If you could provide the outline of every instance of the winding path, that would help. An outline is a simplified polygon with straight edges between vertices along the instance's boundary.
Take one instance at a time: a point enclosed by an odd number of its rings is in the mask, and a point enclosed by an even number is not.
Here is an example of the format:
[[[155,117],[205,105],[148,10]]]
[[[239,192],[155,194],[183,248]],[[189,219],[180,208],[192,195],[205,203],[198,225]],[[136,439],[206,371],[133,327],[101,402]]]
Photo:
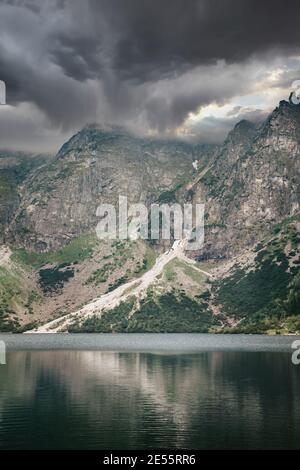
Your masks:
[[[139,298],[146,292],[148,288],[157,278],[162,272],[164,268],[172,259],[177,258],[181,259],[190,264],[198,271],[212,278],[211,274],[195,266],[196,262],[186,257],[184,250],[187,240],[185,239],[175,241],[170,249],[158,257],[153,267],[140,278],[132,280],[122,285],[110,292],[103,295],[89,303],[79,310],[65,316],[60,317],[26,333],[56,333],[69,326],[75,321],[95,315],[99,315],[104,310],[116,308],[122,302],[126,301],[129,297],[134,296]]]

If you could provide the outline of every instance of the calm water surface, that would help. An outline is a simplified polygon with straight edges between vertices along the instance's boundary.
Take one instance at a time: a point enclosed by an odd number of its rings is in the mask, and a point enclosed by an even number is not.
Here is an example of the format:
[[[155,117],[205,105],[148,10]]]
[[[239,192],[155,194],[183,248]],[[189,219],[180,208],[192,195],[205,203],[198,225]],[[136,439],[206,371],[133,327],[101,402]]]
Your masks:
[[[0,339],[6,342],[7,350],[6,365],[0,365],[0,449],[129,449],[174,448],[206,449],[223,448],[300,448],[300,367],[291,363],[291,345],[296,337],[274,337],[235,335],[0,335]]]

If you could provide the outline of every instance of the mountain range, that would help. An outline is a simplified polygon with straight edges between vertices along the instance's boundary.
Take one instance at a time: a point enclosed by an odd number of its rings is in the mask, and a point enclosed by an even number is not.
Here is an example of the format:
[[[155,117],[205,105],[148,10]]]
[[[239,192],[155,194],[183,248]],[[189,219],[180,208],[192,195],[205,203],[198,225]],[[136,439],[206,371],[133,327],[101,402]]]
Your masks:
[[[244,120],[237,124],[221,146],[136,136],[119,127],[91,125],[84,128],[63,145],[56,156],[0,152],[0,331],[145,332],[199,332],[300,333],[300,209],[300,106],[282,100],[261,126]],[[129,202],[158,203],[205,203],[205,241],[203,249],[187,253],[181,245],[170,251],[170,243],[160,240],[155,243],[141,240],[98,240],[94,231],[97,223],[96,208],[101,203],[117,203],[119,195],[127,196]]]

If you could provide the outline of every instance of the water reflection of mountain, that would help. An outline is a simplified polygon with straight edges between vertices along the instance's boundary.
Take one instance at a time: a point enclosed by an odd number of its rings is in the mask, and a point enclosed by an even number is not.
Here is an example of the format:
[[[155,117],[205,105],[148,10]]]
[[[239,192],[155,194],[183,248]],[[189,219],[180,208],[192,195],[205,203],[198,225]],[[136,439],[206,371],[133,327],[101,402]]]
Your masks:
[[[300,371],[291,366],[289,354],[262,353],[216,352],[182,355],[167,355],[140,353],[119,353],[95,351],[22,351],[9,353],[7,366],[1,370],[0,414],[3,425],[0,429],[0,443],[2,434],[1,429],[5,430],[7,416],[21,424],[24,432],[32,422],[33,416],[43,436],[45,424],[48,445],[68,441],[68,434],[73,436],[68,445],[86,447],[84,443],[89,441],[89,447],[148,447],[150,442],[153,447],[214,447],[226,446],[230,442],[234,445],[241,441],[251,443],[250,447],[260,447],[263,436],[271,434],[272,442],[277,442],[284,432],[293,440],[300,431],[300,402],[297,395],[300,383]],[[293,416],[292,421],[287,421],[286,416]]]

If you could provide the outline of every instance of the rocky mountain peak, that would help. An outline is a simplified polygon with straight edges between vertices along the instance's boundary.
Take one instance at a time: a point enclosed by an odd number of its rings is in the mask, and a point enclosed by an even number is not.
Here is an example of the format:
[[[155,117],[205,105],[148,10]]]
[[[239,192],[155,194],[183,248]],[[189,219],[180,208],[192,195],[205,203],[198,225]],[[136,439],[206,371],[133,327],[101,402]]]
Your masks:
[[[165,192],[171,192],[189,182],[195,170],[192,164],[196,159],[202,167],[206,164],[210,150],[208,147],[177,140],[169,140],[137,137],[120,127],[107,125],[103,126],[93,124],[85,127],[64,144],[54,160],[27,182],[22,199],[11,224],[7,231],[9,240],[12,239],[15,244],[26,247],[31,250],[46,251],[56,250],[78,236],[95,230],[97,223],[96,210],[99,204],[104,203],[118,204],[119,195],[128,196],[129,203],[156,201]]]
[[[83,128],[70,138],[61,148],[58,153],[57,157],[60,158],[67,154],[71,151],[76,151],[77,154],[84,151],[84,150],[89,151],[95,150],[97,148],[102,144],[108,141],[112,141],[119,138],[126,137],[132,137],[128,131],[124,128],[120,126],[113,125],[107,124],[102,125],[95,123],[90,123]]]
[[[236,152],[237,148],[246,148],[252,141],[257,131],[257,125],[245,119],[238,122],[234,127],[232,131],[230,131],[225,141],[224,146],[232,147]]]
[[[241,154],[247,151],[254,139],[257,133],[257,125],[245,119],[238,122],[235,126],[229,133],[223,145],[220,150],[215,163],[215,171],[218,173],[224,173],[229,166],[231,166],[237,162]]]
[[[269,116],[265,122],[261,129],[261,133],[263,137],[274,134],[278,135],[285,135],[298,140],[300,139],[300,104],[294,104],[288,101],[282,100],[279,104]]]
[[[300,204],[299,194],[300,168],[300,106],[282,100],[279,104],[259,128],[246,122],[238,123],[228,136],[212,168],[200,185],[199,194],[203,194],[203,186],[206,193],[208,218],[207,225],[213,228],[206,231],[209,241],[206,245],[206,250],[214,256],[229,256],[252,244],[274,225],[286,217],[293,216],[299,212]]]
[[[257,128],[256,124],[246,119],[243,119],[237,123],[234,127],[232,131],[230,131],[229,135],[232,136],[252,136],[253,134],[257,129]]]

